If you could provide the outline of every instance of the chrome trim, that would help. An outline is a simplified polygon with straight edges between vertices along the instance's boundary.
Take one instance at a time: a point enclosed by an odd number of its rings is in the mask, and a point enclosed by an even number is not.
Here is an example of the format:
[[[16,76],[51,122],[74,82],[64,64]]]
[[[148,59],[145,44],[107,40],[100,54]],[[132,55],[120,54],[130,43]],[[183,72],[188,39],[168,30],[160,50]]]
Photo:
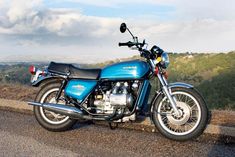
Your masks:
[[[151,68],[153,72],[155,68],[155,66],[154,61],[151,59],[149,60],[152,68]]]
[[[72,118],[76,118],[83,119],[84,117],[83,113],[80,109],[76,108],[77,107],[62,105],[62,104],[46,103],[30,102],[28,102],[29,105],[38,106],[42,107],[42,108],[47,110],[50,111],[63,115],[68,116]]]
[[[177,106],[176,103],[175,99],[172,97],[170,87],[169,89],[168,84],[166,80],[162,75],[158,73],[157,76],[159,80],[162,85],[162,88],[164,93],[170,102],[171,105],[173,109],[175,114],[178,115],[180,114],[176,106]]]
[[[33,75],[31,79],[31,83],[33,83],[37,81],[39,77],[40,73],[41,75],[43,71],[42,71],[38,69],[38,71],[37,69],[35,75]]]
[[[178,87],[189,88],[193,88],[194,86],[190,84],[179,82],[174,82],[176,83],[171,83],[167,86],[170,88]]]

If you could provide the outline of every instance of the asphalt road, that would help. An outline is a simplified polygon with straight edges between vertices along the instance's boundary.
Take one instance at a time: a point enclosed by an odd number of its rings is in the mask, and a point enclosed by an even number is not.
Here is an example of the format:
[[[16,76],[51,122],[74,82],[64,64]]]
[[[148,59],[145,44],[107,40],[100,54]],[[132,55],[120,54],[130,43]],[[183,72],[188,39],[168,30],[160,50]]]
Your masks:
[[[209,137],[202,137],[196,140],[185,142],[177,142],[166,139],[159,134],[125,129],[110,130],[108,127],[104,126],[89,124],[77,124],[73,130],[59,133],[50,132],[40,127],[32,115],[27,115],[14,112],[2,111],[0,109],[0,156],[56,156],[100,156],[104,157],[107,156],[111,157],[120,156],[177,156],[218,156],[235,157],[235,144],[226,144],[213,140]]]

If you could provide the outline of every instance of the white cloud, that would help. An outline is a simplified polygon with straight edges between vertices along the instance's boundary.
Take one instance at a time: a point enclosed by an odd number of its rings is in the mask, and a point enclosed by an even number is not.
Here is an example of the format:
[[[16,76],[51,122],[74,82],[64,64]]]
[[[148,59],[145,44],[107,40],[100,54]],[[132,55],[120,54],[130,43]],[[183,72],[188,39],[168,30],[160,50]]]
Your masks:
[[[221,20],[225,20],[226,19],[231,20],[235,18],[235,11],[234,13],[235,7],[235,1],[231,0],[222,0],[224,1],[218,0],[206,0],[208,1],[202,0],[180,0],[174,2],[176,3],[172,4],[176,9],[174,14],[178,17],[178,20],[186,20],[210,18]]]
[[[0,17],[0,33],[3,34],[14,34],[18,35],[23,34],[21,35],[29,34],[27,35],[48,34],[52,34],[60,36],[77,36],[98,37],[112,33],[112,29],[114,25],[118,25],[122,20],[119,18],[106,18],[102,17],[88,16],[81,14],[78,10],[66,9],[58,9],[40,8],[41,0],[35,0],[33,1],[29,0],[19,0],[22,2],[14,1],[10,4],[7,12]],[[21,1],[25,1],[24,3]]]
[[[39,6],[42,2],[42,0],[12,0],[10,3],[9,9],[7,13],[8,18],[11,23],[15,23],[19,21],[23,20],[28,17],[33,16],[36,14],[37,14],[37,10],[34,10],[38,8],[38,4]]]
[[[125,20],[130,27],[134,34],[138,35],[141,39],[144,38],[151,44],[156,44],[168,51],[221,51],[234,50],[235,22],[234,18],[235,14],[231,8],[235,5],[229,5],[226,0],[224,2],[224,9],[211,5],[212,1],[205,1],[199,0],[196,2],[183,0],[175,1],[173,0],[161,1],[146,0],[145,3],[154,4],[171,5],[175,7],[174,13],[175,19],[166,21],[155,21],[153,17],[147,20],[143,18],[135,19],[137,18],[130,19],[90,16],[82,14],[79,10],[68,8],[63,9],[49,8],[44,5],[42,0],[16,0],[10,1],[4,0],[0,0],[0,48],[1,52],[24,55],[37,54],[48,55],[50,60],[59,53],[65,60],[65,56],[70,55],[66,58],[85,62],[82,57],[93,56],[94,61],[101,54],[100,60],[133,55],[138,53],[131,52],[126,48],[118,48],[117,43],[127,41],[131,39],[129,35],[119,33],[119,24]],[[74,1],[96,5],[109,5],[114,7],[120,4],[131,3],[141,3],[141,1],[128,0],[126,1],[88,1],[72,0]],[[214,0],[216,5],[221,5],[220,0]],[[78,57],[73,57],[76,53]]]

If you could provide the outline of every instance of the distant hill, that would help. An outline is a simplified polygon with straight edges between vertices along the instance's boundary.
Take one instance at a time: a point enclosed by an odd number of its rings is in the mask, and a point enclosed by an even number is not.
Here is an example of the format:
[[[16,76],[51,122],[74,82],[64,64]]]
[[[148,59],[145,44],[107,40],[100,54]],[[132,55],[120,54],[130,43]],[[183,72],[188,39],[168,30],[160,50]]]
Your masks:
[[[170,55],[171,63],[169,70],[169,75],[170,73],[169,80],[170,82],[181,81],[193,84],[202,94],[205,98],[209,107],[212,108],[231,109],[235,109],[235,52],[230,52],[226,54],[223,53],[219,54],[202,54],[180,55]]]
[[[212,108],[227,109],[231,109],[235,110],[235,51],[227,53],[211,54],[198,54],[194,53],[176,54],[170,54],[170,65],[168,69],[169,75],[169,82],[184,82],[192,84],[200,91],[205,98],[209,107]],[[29,86],[30,75],[28,71],[28,67],[33,63],[5,64],[0,64],[0,83],[9,83],[28,84]],[[87,68],[94,67],[103,67],[110,64],[126,60],[139,59],[141,58],[138,56],[133,56],[133,57],[104,62],[104,63],[81,65],[76,65]],[[44,63],[37,63],[37,66],[44,67],[48,64]],[[152,81],[153,87],[156,88],[156,81]]]

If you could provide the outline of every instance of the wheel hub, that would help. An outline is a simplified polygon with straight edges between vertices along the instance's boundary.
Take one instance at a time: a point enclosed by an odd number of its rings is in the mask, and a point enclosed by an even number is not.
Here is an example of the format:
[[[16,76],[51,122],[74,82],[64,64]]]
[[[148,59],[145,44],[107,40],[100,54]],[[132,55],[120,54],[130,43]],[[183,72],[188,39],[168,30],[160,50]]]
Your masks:
[[[175,115],[173,112],[173,111],[172,109],[172,114],[168,114],[167,117],[170,122],[171,123],[175,125],[182,125],[184,124],[189,120],[190,116],[190,109],[186,103],[182,102],[177,102],[177,106],[179,113],[179,115]]]
[[[51,111],[48,112],[53,116],[55,116],[53,117],[57,119],[66,117],[66,116],[58,114],[59,113],[55,113]],[[60,99],[57,103],[56,100],[57,99],[53,98],[51,99],[50,99],[49,103],[53,103],[58,104],[56,103],[61,104],[65,103],[61,100]]]

